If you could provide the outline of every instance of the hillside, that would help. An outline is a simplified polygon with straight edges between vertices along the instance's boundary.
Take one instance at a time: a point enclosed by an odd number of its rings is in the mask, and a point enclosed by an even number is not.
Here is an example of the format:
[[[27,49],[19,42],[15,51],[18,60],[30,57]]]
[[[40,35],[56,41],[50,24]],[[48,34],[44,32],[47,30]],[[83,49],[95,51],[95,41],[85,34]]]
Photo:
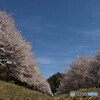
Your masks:
[[[12,83],[8,83],[1,81],[0,82],[0,100],[54,100],[53,97],[50,97],[39,92],[25,88],[26,87],[19,86]]]
[[[78,96],[70,97],[69,94],[66,94],[60,95],[56,97],[55,96],[56,100],[100,100],[100,88],[90,88],[88,89],[81,89],[75,92],[98,92],[99,94],[99,96],[95,97],[96,96],[87,97],[89,96],[85,97],[87,96],[82,97]]]
[[[51,97],[36,91],[32,90],[29,89],[22,86],[19,86],[12,83],[8,83],[3,81],[0,81],[0,100],[100,100],[100,96],[96,97],[83,97],[85,98],[81,97],[73,97],[73,98],[68,95],[70,94],[58,95],[60,96]],[[98,88],[94,89],[96,88],[92,89],[81,89],[78,91],[83,92],[88,92],[92,91],[95,92],[99,92],[100,94],[100,89]]]

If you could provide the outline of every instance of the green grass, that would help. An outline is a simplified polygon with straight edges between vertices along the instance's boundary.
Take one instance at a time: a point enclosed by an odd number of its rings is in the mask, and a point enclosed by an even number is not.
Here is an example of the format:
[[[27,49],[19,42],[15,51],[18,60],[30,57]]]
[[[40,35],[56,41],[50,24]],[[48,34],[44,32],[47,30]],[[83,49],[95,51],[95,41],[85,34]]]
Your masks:
[[[74,97],[70,97],[70,95],[68,94],[63,94],[58,96],[52,97],[49,96],[33,90],[23,87],[25,86],[20,86],[13,83],[15,82],[11,81],[11,82],[0,81],[0,100],[100,100],[100,95],[98,96],[99,97],[80,97],[76,96]],[[75,92],[98,92],[100,94],[100,90],[100,88],[92,88],[88,89],[81,89]]]
[[[32,90],[29,89],[24,87],[13,84],[13,81],[12,83],[8,83],[3,81],[0,81],[0,100],[54,100],[54,98],[43,94],[39,92]]]
[[[57,100],[100,100],[100,88],[90,88],[86,89],[81,89],[75,92],[98,92],[99,94],[99,96],[95,97],[96,96],[88,97],[89,96],[85,97],[76,96],[74,97],[70,97],[70,95],[68,94],[63,94],[55,97],[56,99]]]

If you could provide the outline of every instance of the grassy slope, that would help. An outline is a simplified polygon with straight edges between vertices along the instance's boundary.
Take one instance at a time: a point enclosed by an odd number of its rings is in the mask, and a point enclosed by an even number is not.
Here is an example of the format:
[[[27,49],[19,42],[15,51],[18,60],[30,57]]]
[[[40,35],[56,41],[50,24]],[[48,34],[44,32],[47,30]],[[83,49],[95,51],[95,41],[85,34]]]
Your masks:
[[[94,97],[82,97],[76,96],[78,97],[74,96],[76,97],[70,97],[69,94],[66,94],[65,96],[65,94],[57,96],[56,98],[60,98],[56,100],[100,100],[100,92],[100,88],[90,88],[88,89],[81,89],[75,92],[98,92],[99,94],[99,96],[96,97],[92,96]]]
[[[39,92],[25,88],[26,87],[19,86],[12,83],[7,83],[3,81],[0,81],[0,100],[100,100],[100,96],[96,97],[83,97],[85,98],[81,97],[75,97],[71,98],[69,95],[69,94],[60,95],[55,97],[50,97]],[[92,88],[94,89],[81,89],[77,92],[81,91],[79,92],[93,92],[91,91],[95,92],[99,92],[100,94],[100,88],[95,88],[97,89]]]
[[[53,97],[50,97],[39,92],[25,88],[21,86],[16,85],[12,83],[8,83],[1,81],[0,82],[0,100],[54,100]]]

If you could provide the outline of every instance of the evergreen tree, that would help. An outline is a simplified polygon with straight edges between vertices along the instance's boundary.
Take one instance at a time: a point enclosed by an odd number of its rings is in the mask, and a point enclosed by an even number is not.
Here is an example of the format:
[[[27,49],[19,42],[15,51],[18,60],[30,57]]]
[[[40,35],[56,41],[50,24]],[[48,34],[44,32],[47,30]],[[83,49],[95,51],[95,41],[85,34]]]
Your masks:
[[[60,84],[60,81],[63,76],[63,74],[58,72],[59,73],[57,73],[52,76],[47,80],[50,85],[51,89],[53,93],[57,92],[57,89]]]

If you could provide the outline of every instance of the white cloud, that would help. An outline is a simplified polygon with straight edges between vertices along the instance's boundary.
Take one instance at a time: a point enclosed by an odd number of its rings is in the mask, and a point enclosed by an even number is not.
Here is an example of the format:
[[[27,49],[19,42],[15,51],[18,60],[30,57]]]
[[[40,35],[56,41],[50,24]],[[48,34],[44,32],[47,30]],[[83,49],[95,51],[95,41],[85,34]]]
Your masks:
[[[51,59],[47,58],[37,58],[36,60],[41,64],[52,64],[53,62]]]
[[[29,17],[19,18],[17,21],[20,26],[20,27],[24,27],[26,29],[30,31],[43,32],[44,32],[49,29],[52,29],[57,27],[57,25],[52,22],[48,21],[49,22],[45,21],[45,16],[27,16]],[[47,33],[47,32],[46,31],[46,33]]]
[[[82,30],[76,29],[72,29],[73,32],[83,34],[87,34],[91,35],[100,36],[100,29],[91,30],[93,29],[89,30]]]

